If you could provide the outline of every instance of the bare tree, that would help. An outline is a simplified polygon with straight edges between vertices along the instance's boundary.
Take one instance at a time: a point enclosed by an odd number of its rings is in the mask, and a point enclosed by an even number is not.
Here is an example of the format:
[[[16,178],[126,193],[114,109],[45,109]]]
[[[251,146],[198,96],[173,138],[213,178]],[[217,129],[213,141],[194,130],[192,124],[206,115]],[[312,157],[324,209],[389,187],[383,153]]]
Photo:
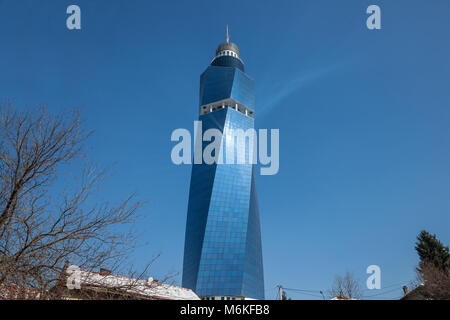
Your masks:
[[[408,299],[429,300],[450,300],[450,274],[449,270],[445,269],[444,270],[432,262],[421,262],[416,272],[417,276],[411,285],[414,289],[404,298]]]
[[[331,298],[337,297],[344,298],[356,299],[360,299],[362,295],[360,285],[358,281],[354,277],[352,273],[346,272],[345,276],[341,276],[337,275],[331,288],[328,293]]]
[[[18,111],[9,103],[0,107],[0,285],[9,283],[38,289],[41,298],[51,298],[50,290],[60,279],[65,270],[65,261],[87,270],[93,270],[104,266],[118,273],[136,242],[132,227],[138,217],[137,210],[141,205],[132,194],[115,204],[95,200],[96,192],[107,175],[106,171],[84,163],[84,142],[90,133],[83,130],[79,112],[69,112],[51,116],[43,107],[29,111]]]

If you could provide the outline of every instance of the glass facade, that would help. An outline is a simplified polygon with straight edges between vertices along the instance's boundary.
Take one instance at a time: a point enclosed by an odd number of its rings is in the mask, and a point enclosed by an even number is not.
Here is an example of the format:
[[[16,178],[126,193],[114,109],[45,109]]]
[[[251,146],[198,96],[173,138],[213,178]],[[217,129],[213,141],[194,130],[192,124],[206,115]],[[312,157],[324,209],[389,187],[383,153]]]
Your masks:
[[[223,100],[229,103],[222,108],[199,116],[202,123],[202,133],[211,128],[219,129],[223,133],[220,152],[226,155],[229,148],[233,148],[234,154],[245,151],[247,161],[243,164],[205,164],[193,164],[191,178],[186,228],[182,286],[193,290],[200,296],[237,296],[255,299],[264,299],[264,284],[260,225],[253,165],[248,160],[254,155],[247,142],[244,146],[237,143],[229,143],[230,139],[234,140],[229,130],[240,129],[246,130],[254,128],[254,119],[238,108],[233,108],[234,103],[247,107],[254,110],[254,93],[253,80],[246,75],[241,60],[237,57],[228,56],[216,58],[201,76],[200,87],[200,107]],[[211,142],[203,142],[202,149]],[[242,147],[246,150],[236,150]]]

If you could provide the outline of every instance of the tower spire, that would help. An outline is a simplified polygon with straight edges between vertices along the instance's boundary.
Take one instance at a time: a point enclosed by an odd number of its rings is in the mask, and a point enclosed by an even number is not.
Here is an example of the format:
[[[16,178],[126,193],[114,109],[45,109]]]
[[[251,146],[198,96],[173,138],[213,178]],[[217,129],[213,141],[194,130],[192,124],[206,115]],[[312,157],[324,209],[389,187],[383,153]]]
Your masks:
[[[228,44],[230,39],[229,34],[228,25],[227,23],[226,30],[226,40]]]

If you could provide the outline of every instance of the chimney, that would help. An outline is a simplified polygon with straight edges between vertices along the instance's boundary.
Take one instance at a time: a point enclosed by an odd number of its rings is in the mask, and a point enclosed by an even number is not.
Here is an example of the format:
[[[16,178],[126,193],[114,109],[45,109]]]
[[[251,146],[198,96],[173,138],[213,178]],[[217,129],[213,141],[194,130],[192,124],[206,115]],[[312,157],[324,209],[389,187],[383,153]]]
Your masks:
[[[404,293],[405,296],[408,292],[408,287],[407,286],[403,286],[402,288]]]
[[[111,275],[112,271],[108,269],[102,268],[100,268],[100,275],[107,276],[107,275]]]

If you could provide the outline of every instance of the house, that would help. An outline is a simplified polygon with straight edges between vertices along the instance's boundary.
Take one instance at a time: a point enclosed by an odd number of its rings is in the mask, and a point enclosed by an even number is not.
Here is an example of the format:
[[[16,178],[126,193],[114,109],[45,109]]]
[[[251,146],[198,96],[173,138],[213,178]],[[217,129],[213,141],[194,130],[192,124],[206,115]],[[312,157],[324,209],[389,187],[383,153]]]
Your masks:
[[[408,291],[408,287],[403,285],[403,289],[404,295],[400,300],[427,300],[432,298],[425,288],[424,284],[423,283],[410,291]]]
[[[67,268],[66,271],[58,283],[52,290],[54,294],[62,299],[67,299],[82,300],[89,299],[138,300],[201,300],[192,290],[185,288],[173,285],[161,283],[151,277],[147,280],[136,279],[112,274],[110,270],[100,269],[100,272],[91,271],[80,269],[75,273],[67,272]]]

